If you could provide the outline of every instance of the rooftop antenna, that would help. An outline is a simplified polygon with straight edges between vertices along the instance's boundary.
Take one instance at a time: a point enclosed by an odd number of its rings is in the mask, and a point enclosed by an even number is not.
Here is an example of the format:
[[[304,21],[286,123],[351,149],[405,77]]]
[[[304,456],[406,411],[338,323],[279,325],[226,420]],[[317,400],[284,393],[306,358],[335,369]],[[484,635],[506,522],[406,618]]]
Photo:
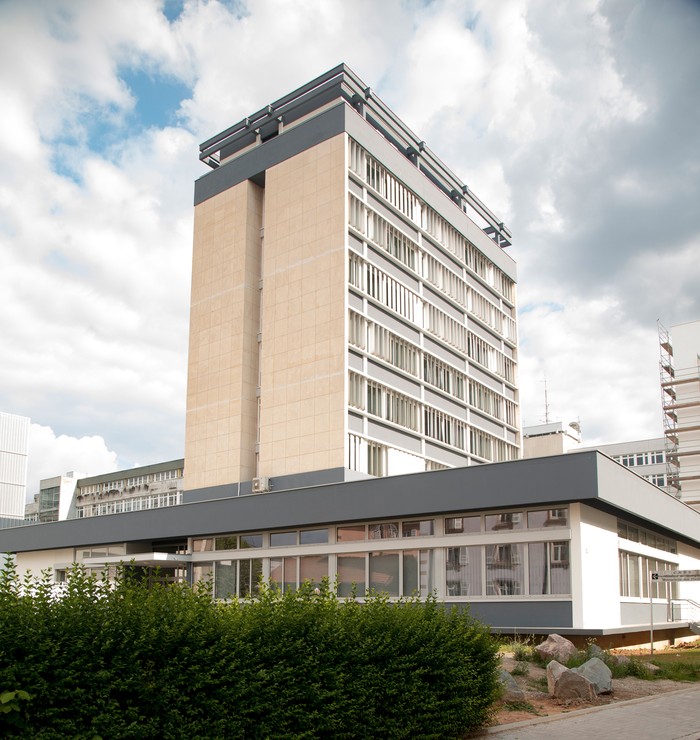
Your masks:
[[[550,424],[549,407],[548,398],[547,379],[545,374],[543,384],[544,382],[544,403],[545,413],[544,424]]]

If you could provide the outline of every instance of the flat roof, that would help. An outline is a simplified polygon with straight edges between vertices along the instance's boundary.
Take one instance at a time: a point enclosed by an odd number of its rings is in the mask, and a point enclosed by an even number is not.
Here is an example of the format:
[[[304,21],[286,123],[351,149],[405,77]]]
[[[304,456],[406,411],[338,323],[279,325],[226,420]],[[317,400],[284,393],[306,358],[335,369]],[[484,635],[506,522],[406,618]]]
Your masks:
[[[428,516],[460,512],[556,506],[578,502],[607,511],[670,537],[696,546],[700,545],[700,513],[598,452],[590,451],[414,474],[311,486],[265,493],[235,496],[236,486],[232,484],[230,496],[157,509],[0,529],[0,551],[21,552],[86,546],[127,541],[151,541],[218,534],[323,525],[345,522]]]

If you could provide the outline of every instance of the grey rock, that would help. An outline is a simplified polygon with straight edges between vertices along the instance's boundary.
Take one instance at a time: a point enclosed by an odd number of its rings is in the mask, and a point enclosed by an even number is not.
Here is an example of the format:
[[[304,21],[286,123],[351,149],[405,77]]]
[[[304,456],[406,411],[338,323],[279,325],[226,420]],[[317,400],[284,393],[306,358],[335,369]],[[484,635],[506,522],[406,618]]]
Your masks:
[[[552,634],[543,642],[534,649],[543,660],[555,660],[558,662],[565,663],[574,656],[578,651],[571,641],[556,634]]]
[[[595,690],[596,694],[606,694],[612,692],[612,673],[606,664],[599,657],[593,657],[580,666],[572,669],[573,672],[583,676],[591,682]]]
[[[501,668],[498,675],[503,691],[502,698],[506,701],[523,701],[525,698],[525,693],[519,686],[516,680],[509,672],[502,668]]]
[[[654,664],[650,663],[643,663],[644,668],[646,668],[650,673],[654,674],[660,671],[661,669],[660,667]]]
[[[602,660],[606,654],[604,650],[594,643],[592,643],[587,647],[587,652],[590,657],[596,657]]]
[[[631,662],[631,658],[626,655],[611,655],[610,658],[616,665],[627,665]]]
[[[547,667],[547,674],[549,693],[556,698],[563,700],[582,700],[594,703],[596,699],[596,694],[594,686],[586,677],[567,668],[556,661],[551,661]]]

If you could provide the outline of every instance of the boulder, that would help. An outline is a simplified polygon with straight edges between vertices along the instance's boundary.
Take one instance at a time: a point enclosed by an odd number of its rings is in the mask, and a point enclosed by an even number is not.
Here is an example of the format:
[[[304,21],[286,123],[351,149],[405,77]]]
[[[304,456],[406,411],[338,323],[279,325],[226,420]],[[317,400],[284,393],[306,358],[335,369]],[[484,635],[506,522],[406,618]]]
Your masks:
[[[610,658],[616,665],[627,665],[631,662],[631,658],[628,655],[619,654],[615,655],[611,655]]]
[[[553,697],[562,700],[582,700],[595,703],[596,697],[595,689],[592,683],[584,676],[577,673],[567,668],[556,661],[551,661],[547,667],[547,676],[549,692]]]
[[[548,661],[554,660],[561,663],[565,663],[577,653],[577,649],[571,641],[556,634],[552,634],[543,642],[539,645],[535,647],[535,651],[543,660]]]
[[[587,646],[587,653],[589,657],[595,657],[599,658],[603,660],[605,655],[606,655],[605,651],[596,644],[592,643]]]
[[[644,668],[652,674],[654,674],[660,671],[661,669],[660,667],[654,664],[650,663],[647,662],[642,664]]]
[[[596,694],[606,694],[612,692],[612,673],[605,663],[597,657],[593,657],[580,666],[572,669],[573,672],[583,676],[591,682],[595,690]]]
[[[525,697],[525,693],[519,686],[516,680],[509,672],[502,668],[499,670],[498,677],[503,690],[502,699],[507,702],[524,701]]]

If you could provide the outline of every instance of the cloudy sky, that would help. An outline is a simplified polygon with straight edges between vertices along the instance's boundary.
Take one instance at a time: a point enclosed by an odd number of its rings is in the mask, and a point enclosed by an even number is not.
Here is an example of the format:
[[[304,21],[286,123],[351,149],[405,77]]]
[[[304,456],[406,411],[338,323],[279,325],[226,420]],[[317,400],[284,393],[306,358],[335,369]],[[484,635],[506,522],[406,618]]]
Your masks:
[[[580,420],[586,445],[661,435],[657,319],[667,326],[700,318],[700,3],[690,0],[432,0],[0,0],[0,410],[32,417],[29,493],[40,478],[71,470],[95,473],[182,457],[183,453],[193,181],[208,170],[198,160],[199,143],[344,60],[505,222],[515,235],[510,252],[519,264],[520,376],[523,424]]]

